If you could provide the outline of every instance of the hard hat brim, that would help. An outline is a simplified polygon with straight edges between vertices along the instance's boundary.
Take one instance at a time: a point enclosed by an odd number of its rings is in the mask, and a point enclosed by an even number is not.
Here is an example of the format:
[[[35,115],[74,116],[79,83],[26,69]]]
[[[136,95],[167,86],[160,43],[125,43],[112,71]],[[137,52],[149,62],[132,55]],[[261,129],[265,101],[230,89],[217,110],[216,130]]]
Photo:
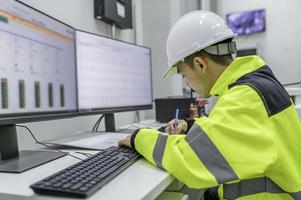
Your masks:
[[[174,75],[177,74],[178,74],[176,65],[172,65],[174,66],[171,66],[163,73],[162,78],[163,78],[166,79],[164,78],[169,78]]]

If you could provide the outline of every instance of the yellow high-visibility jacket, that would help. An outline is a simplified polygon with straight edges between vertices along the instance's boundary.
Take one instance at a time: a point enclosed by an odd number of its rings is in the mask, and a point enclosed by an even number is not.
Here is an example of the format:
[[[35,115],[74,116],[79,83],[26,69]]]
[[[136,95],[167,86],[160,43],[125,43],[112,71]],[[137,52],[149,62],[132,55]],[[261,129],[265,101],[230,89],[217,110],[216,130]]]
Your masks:
[[[210,94],[218,97],[217,103],[208,117],[195,118],[195,122],[186,135],[172,135],[168,136],[160,134],[157,130],[149,129],[142,129],[135,132],[131,138],[131,142],[135,149],[150,162],[167,171],[189,187],[197,189],[219,186],[219,195],[221,199],[236,199],[247,200],[251,199],[262,200],[273,199],[271,200],[301,199],[301,123],[293,104],[284,88],[277,80],[268,66],[257,56],[248,56],[235,59],[225,70],[211,89]]]

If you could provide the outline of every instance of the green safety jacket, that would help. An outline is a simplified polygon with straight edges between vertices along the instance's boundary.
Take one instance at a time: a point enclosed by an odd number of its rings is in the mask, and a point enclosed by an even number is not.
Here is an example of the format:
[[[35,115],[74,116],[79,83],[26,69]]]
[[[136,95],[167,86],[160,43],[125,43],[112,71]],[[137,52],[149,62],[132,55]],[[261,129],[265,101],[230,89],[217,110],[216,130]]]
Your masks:
[[[189,187],[197,189],[219,186],[218,192],[221,199],[236,199],[247,200],[251,199],[262,200],[272,199],[277,200],[296,199],[301,200],[301,123],[293,104],[284,88],[277,80],[268,66],[257,56],[248,56],[235,59],[225,70],[211,89],[210,94],[218,97],[216,104],[208,117],[195,118],[195,122],[186,135],[164,135],[153,129],[141,129],[136,131],[131,138],[131,145],[150,162],[167,171]]]

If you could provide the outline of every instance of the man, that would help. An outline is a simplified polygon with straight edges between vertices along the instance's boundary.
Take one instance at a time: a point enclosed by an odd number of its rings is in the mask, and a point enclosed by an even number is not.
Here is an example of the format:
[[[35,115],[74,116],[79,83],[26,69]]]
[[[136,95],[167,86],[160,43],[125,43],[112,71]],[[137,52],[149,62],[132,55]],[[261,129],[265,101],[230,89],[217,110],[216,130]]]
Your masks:
[[[189,86],[199,93],[206,97],[217,96],[217,102],[208,117],[196,118],[194,123],[190,130],[185,122],[181,121],[176,131],[169,123],[168,132],[179,132],[188,130],[186,135],[181,134],[163,135],[157,130],[149,129],[136,130],[131,136],[119,142],[122,144],[134,148],[150,162],[167,171],[189,187],[196,189],[218,187],[218,195],[220,199],[254,199],[258,200],[277,199],[301,199],[301,124],[293,104],[285,90],[262,59],[257,56],[250,56],[233,59],[232,55],[236,52],[234,40],[236,35],[230,30],[222,18],[208,11],[195,11],[182,16],[172,28],[167,38],[167,52],[169,67],[165,77],[178,73],[185,77]]]

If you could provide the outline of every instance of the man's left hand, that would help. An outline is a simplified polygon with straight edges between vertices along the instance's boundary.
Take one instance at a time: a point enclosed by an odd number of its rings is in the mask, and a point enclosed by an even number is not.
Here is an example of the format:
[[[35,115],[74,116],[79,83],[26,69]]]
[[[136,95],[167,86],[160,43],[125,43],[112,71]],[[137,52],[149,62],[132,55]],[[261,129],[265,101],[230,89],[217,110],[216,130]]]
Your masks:
[[[128,146],[126,147],[132,148],[130,141],[131,141],[131,135],[130,135],[125,138],[119,141],[119,145],[122,146],[123,145],[124,146]]]

